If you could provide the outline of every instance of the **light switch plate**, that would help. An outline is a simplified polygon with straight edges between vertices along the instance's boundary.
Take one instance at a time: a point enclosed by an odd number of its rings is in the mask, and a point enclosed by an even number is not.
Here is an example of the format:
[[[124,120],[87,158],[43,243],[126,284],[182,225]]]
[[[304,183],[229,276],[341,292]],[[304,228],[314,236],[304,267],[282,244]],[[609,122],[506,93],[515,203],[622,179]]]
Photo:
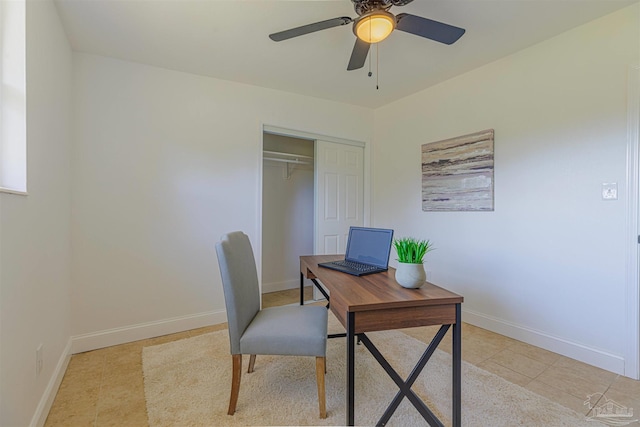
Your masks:
[[[618,192],[617,183],[613,182],[615,183],[603,183],[602,186],[602,199],[605,200],[617,200],[618,198]]]

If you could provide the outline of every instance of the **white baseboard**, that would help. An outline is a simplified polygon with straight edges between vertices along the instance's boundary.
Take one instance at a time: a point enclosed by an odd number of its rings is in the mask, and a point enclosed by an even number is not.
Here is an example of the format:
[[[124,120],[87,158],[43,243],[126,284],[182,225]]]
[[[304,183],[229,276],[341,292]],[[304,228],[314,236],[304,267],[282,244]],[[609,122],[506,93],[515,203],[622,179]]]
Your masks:
[[[468,323],[527,343],[606,370],[619,374],[624,375],[625,361],[623,357],[599,349],[593,348],[539,331],[487,315],[468,310],[463,310],[463,321]]]
[[[292,289],[299,288],[300,284],[299,279],[295,279],[289,280],[279,282],[263,283],[262,286],[262,293],[268,293],[286,290]]]
[[[150,322],[91,333],[71,337],[72,343],[71,353],[74,354],[125,343],[184,331],[226,322],[226,310],[213,311]]]
[[[71,357],[72,340],[70,338],[58,361],[50,379],[33,416],[30,423],[30,427],[43,427],[50,410],[65,373]]]
[[[214,311],[179,317],[102,331],[71,337],[62,353],[49,382],[42,396],[30,423],[30,427],[43,427],[68,366],[72,354],[83,352],[125,343],[203,327],[226,322],[226,312],[222,310]]]

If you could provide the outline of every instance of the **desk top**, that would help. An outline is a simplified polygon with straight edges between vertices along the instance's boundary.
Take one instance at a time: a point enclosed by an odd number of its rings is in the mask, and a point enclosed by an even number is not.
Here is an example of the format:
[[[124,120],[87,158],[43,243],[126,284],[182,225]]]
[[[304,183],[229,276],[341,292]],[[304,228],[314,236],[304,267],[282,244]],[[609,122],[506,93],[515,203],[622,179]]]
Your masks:
[[[331,295],[332,306],[334,299],[334,295],[339,298],[341,306],[348,311],[353,312],[402,308],[458,304],[463,302],[463,297],[433,284],[428,282],[419,289],[409,289],[401,287],[395,280],[395,269],[391,267],[387,272],[372,274],[358,277],[318,266],[318,263],[333,261],[343,259],[345,255],[313,255],[313,256],[300,256],[300,270],[304,276],[310,279],[317,278],[326,286]]]

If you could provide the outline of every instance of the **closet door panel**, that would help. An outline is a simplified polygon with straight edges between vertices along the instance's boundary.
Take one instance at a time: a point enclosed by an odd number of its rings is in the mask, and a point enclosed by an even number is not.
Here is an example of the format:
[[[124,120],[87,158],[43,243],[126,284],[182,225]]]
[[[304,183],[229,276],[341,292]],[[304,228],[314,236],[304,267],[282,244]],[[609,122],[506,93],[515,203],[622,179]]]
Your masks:
[[[346,246],[349,226],[362,226],[364,222],[363,216],[364,190],[363,185],[364,149],[360,147],[318,140],[316,144],[315,168],[316,178],[316,219],[315,254],[325,254],[344,253]]]

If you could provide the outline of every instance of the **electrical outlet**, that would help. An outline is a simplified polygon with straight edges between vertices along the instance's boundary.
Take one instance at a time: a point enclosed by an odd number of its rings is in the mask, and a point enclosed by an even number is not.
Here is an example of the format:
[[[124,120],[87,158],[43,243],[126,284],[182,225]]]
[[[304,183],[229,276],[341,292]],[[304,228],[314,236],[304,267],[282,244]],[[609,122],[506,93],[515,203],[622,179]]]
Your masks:
[[[42,343],[37,347],[36,352],[36,376],[39,376],[43,368],[43,345]]]

